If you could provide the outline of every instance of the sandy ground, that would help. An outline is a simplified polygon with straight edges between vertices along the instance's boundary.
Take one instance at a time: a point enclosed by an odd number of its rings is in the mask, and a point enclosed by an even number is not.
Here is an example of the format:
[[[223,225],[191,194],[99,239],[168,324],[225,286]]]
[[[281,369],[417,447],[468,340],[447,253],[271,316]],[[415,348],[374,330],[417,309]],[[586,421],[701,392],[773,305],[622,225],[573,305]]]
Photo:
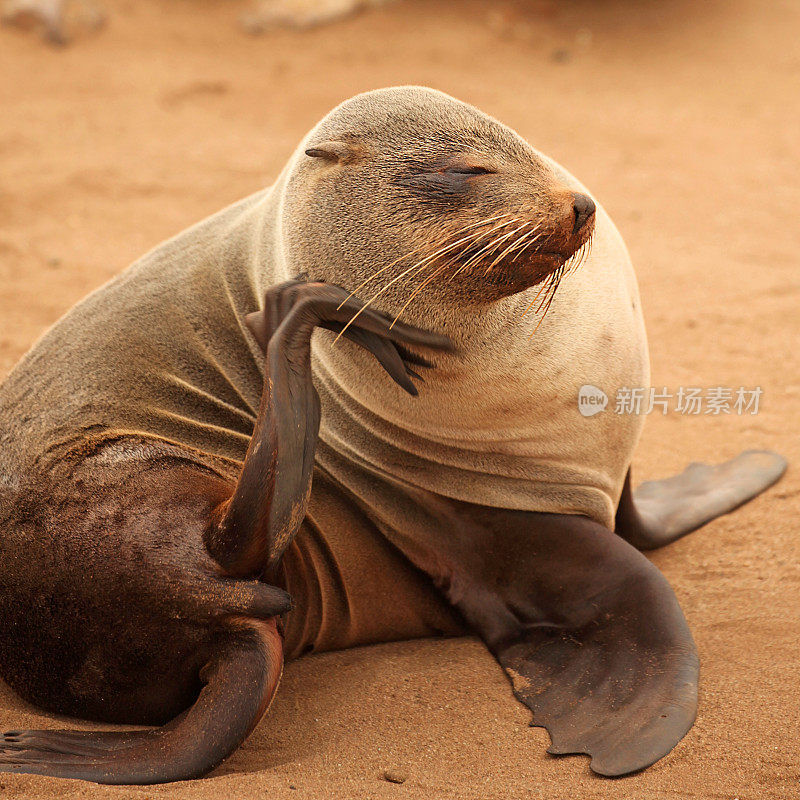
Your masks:
[[[303,132],[336,102],[364,89],[412,81],[442,88],[495,114],[577,174],[604,203],[625,235],[637,266],[649,332],[655,386],[761,386],[764,392],[758,416],[651,416],[634,463],[638,479],[670,475],[694,459],[720,460],[748,447],[771,447],[800,465],[800,287],[798,246],[800,93],[800,5],[796,2],[535,2],[524,5],[411,0],[319,30],[248,38],[235,25],[246,2],[106,0],[112,17],[106,30],[59,52],[18,31],[0,30],[0,373],[4,375],[39,333],[77,300],[159,241],[271,181]],[[716,798],[800,798],[800,570],[800,473],[794,467],[780,485],[747,507],[653,556],[679,594],[703,659],[698,723],[673,754],[642,774],[613,782],[593,777],[584,758],[553,759],[545,755],[546,733],[527,727],[529,713],[514,701],[501,670],[474,639],[401,643],[308,658],[289,666],[275,706],[247,743],[207,780],[160,787],[104,788],[78,782],[0,775],[1,797],[219,798]],[[64,725],[37,714],[0,687],[0,727]],[[402,786],[382,779],[385,769],[403,774]]]

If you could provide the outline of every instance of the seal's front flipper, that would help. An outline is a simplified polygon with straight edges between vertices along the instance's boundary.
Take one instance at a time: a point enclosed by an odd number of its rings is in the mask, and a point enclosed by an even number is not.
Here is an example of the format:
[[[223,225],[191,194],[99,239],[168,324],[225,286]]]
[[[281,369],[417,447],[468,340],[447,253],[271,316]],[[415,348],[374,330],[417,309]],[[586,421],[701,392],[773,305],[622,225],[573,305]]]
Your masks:
[[[668,479],[643,483],[632,493],[628,473],[617,513],[616,528],[618,534],[640,549],[653,549],[669,543],[695,530],[710,521],[735,509],[757,496],[780,479],[787,467],[786,460],[771,451],[745,451],[735,458],[719,465],[691,464],[683,473]]]
[[[592,770],[602,775],[617,776],[643,769],[667,754],[693,725],[697,701],[698,661],[695,645],[674,593],[661,573],[637,550],[609,530],[583,517],[486,509],[476,512],[454,530],[452,550],[439,559],[450,571],[442,582],[450,599],[476,629],[511,678],[516,696],[533,711],[533,725],[546,727],[552,738],[550,754],[589,754]]]
[[[547,729],[551,737],[550,755],[587,754],[592,757],[591,770],[605,776],[620,776],[646,768],[670,752],[693,725],[697,703],[698,660],[692,639],[673,593],[659,573],[622,583],[610,592],[585,599],[586,622],[578,626],[533,625],[520,636],[498,648],[496,656],[510,676],[516,697],[533,711],[533,724]]]
[[[276,691],[283,665],[282,643],[274,622],[232,619],[222,637],[217,654],[201,673],[204,686],[195,704],[172,722],[152,730],[120,732],[62,731],[10,731],[0,736],[0,772],[28,773],[85,780],[106,784],[154,784],[200,777],[218,765],[233,752],[249,734],[267,709]]]

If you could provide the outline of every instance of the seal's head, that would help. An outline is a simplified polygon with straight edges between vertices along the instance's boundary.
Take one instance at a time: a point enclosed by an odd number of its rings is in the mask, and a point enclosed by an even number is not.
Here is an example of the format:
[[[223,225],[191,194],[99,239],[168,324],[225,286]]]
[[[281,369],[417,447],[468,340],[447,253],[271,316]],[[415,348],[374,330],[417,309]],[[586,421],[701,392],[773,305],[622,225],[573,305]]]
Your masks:
[[[548,162],[514,131],[473,107],[440,92],[421,87],[399,87],[360,94],[337,107],[315,127],[301,145],[288,176],[281,217],[282,238],[288,262],[314,279],[337,283],[388,312],[418,323],[442,320],[442,310],[484,305],[541,284],[551,297],[561,275],[586,250],[594,227],[595,205],[589,197],[574,192],[560,181]]]

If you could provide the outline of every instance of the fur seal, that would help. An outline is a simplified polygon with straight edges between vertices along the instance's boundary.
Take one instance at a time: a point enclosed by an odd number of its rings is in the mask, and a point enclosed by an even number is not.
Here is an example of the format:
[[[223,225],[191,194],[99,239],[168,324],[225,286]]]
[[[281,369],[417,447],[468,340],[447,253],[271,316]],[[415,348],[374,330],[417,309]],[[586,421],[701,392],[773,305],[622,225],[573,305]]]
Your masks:
[[[201,776],[225,759],[259,722],[277,689],[284,656],[393,639],[475,631],[511,677],[515,694],[552,735],[551,753],[589,753],[593,771],[613,777],[644,768],[668,753],[692,725],[696,713],[698,658],[686,621],[666,580],[639,550],[669,543],[753,497],[780,478],[786,463],[776,454],[750,451],[720,466],[693,465],[679,476],[631,489],[630,464],[642,422],[634,415],[579,416],[575,400],[579,386],[647,385],[648,357],[635,279],[623,242],[606,213],[572,176],[498,121],[438,91],[402,86],[358,95],[333,110],[305,138],[272,187],[237,203],[157,248],[74,308],[39,340],[0,387],[0,674],[25,699],[51,712],[155,727],[135,732],[9,731],[0,740],[0,769],[113,783],[155,783]]]

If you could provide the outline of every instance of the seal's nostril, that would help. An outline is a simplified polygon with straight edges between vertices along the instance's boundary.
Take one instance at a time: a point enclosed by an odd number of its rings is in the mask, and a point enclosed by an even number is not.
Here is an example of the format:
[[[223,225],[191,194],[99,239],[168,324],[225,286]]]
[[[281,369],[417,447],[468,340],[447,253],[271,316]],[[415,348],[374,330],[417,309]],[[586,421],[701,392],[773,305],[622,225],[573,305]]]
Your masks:
[[[573,208],[575,219],[573,229],[573,234],[579,231],[590,217],[595,213],[596,207],[594,201],[589,197],[585,195],[576,193],[574,196]]]

